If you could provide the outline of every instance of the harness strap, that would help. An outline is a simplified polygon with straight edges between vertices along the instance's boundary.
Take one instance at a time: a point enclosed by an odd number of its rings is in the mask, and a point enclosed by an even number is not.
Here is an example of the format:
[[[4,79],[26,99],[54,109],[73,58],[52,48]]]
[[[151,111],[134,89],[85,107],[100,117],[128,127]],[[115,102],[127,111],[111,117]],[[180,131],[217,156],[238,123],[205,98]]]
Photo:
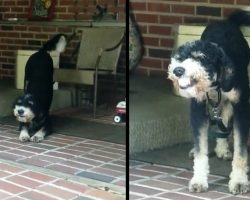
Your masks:
[[[208,102],[214,109],[218,108],[218,107],[221,102],[221,91],[217,86],[217,90],[216,88],[218,96],[217,100],[218,98],[217,102],[215,102],[211,99],[210,98],[208,94],[208,91],[206,94]]]
[[[232,128],[232,124],[230,121],[227,128],[223,123],[222,120],[210,120],[212,125],[216,125],[219,129],[219,131],[213,132],[213,135],[217,138],[229,138],[227,137],[231,134]]]
[[[212,107],[212,117],[210,112],[208,112],[209,120],[210,118],[210,123],[213,125],[217,125],[217,126],[219,129],[220,130],[216,132],[216,137],[219,138],[227,138],[230,134],[232,130],[233,126],[232,120],[231,119],[228,123],[228,127],[225,126],[220,115],[220,111],[219,106],[221,102],[221,91],[218,87],[217,89],[217,96],[218,94],[217,102],[215,102],[209,97],[208,93],[206,93],[207,99],[208,104]]]

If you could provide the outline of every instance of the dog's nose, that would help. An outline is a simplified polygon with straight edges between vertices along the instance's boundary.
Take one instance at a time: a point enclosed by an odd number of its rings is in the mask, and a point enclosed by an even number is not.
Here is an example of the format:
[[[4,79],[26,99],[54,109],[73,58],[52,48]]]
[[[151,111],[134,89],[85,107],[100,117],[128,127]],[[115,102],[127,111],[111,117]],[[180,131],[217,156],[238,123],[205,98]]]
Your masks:
[[[20,115],[24,114],[24,110],[23,109],[19,109],[21,110],[18,110],[18,114]]]
[[[185,69],[182,67],[176,67],[173,71],[173,72],[177,77],[181,77],[185,72]]]

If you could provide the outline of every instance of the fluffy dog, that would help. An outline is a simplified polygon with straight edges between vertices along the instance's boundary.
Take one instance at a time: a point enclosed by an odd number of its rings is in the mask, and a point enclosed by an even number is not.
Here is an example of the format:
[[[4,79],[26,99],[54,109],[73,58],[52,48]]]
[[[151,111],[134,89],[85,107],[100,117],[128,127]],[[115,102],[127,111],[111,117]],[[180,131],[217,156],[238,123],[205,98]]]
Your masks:
[[[191,122],[194,138],[194,174],[189,184],[189,191],[194,192],[202,192],[208,190],[208,176],[209,172],[208,153],[208,129],[213,120],[217,125],[222,133],[233,133],[234,141],[234,150],[232,164],[232,171],[230,175],[229,187],[229,191],[234,194],[240,194],[245,193],[249,190],[247,158],[248,154],[247,150],[247,146],[249,127],[249,91],[248,68],[250,52],[249,47],[240,30],[240,25],[250,25],[250,16],[248,12],[242,11],[237,11],[229,16],[226,20],[209,24],[203,32],[200,40],[188,43],[178,48],[172,56],[168,71],[169,77],[177,88],[181,96],[191,99]],[[219,138],[216,145],[215,152],[219,158],[229,159],[232,155],[229,149],[227,138]],[[207,107],[211,107],[212,112],[208,112]]]
[[[51,133],[50,128],[49,111],[51,104],[53,96],[53,61],[49,53],[49,52],[54,50],[60,53],[64,51],[66,46],[67,40],[66,35],[62,34],[56,34],[53,38],[46,42],[40,50],[29,57],[25,67],[24,88],[24,96],[18,98],[14,105],[14,114],[20,123],[20,134],[19,139],[24,142],[25,141],[41,142],[47,134]]]
[[[25,95],[17,98],[17,99],[14,104],[13,113],[16,118],[20,123],[19,129],[20,131],[20,135],[19,137],[20,141],[25,142],[27,141],[40,142],[44,139],[44,137],[51,133],[50,120],[49,122],[48,115],[42,111],[35,101],[32,95],[28,94]]]

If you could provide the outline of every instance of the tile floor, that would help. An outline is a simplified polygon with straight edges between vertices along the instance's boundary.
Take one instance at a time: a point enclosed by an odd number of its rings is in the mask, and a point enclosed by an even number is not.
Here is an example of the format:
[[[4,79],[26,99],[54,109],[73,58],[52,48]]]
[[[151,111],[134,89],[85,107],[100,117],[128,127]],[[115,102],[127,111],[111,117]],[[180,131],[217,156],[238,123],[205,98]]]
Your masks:
[[[235,196],[230,194],[228,191],[228,186],[227,186],[229,179],[226,177],[211,175],[209,177],[209,191],[204,193],[190,193],[187,188],[189,180],[192,176],[192,172],[184,169],[167,166],[153,164],[131,160],[130,162],[129,177],[130,184],[129,191],[130,191],[129,198],[131,200],[171,200],[191,200],[206,199],[229,200],[243,200],[250,199],[250,193]]]
[[[17,127],[0,124],[0,199],[15,200],[13,199],[48,200],[52,199],[85,200],[97,199],[118,200],[125,199],[125,145],[116,144],[108,142],[87,139],[59,134],[57,133],[53,134],[41,143],[34,143],[30,142],[22,143],[18,140],[18,136]]]

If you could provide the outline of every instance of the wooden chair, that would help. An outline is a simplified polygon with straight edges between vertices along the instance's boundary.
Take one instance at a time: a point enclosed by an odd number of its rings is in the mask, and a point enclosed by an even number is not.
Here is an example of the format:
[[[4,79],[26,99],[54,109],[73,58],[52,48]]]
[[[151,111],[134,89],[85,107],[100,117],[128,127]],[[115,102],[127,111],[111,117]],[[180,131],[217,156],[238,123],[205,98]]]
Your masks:
[[[93,28],[83,28],[78,30],[82,32],[81,35],[81,41],[78,54],[76,69],[54,69],[54,80],[60,83],[72,83],[76,86],[83,85],[88,85],[93,86],[94,93],[93,102],[93,117],[96,118],[97,97],[98,83],[98,75],[105,75],[116,74],[117,65],[119,57],[121,50],[124,33],[124,28],[118,27],[97,27]]]

